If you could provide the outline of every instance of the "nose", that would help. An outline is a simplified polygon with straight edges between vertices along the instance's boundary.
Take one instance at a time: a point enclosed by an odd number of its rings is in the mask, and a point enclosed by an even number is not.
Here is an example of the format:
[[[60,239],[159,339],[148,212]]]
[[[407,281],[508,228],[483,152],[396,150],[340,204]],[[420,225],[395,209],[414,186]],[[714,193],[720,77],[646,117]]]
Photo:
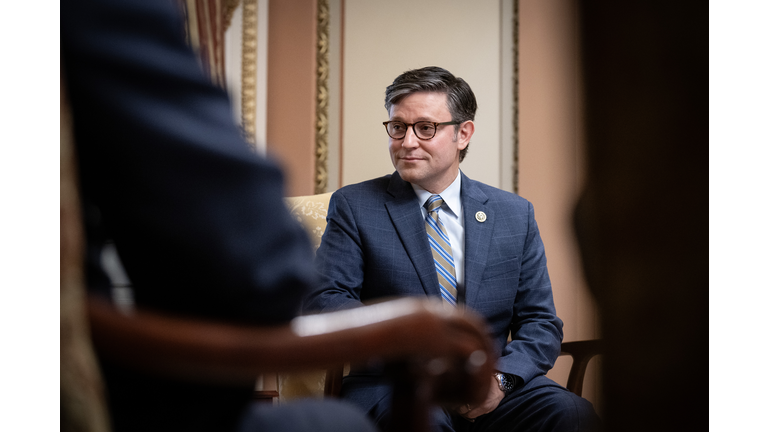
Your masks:
[[[418,146],[418,138],[414,131],[414,125],[409,126],[411,127],[406,127],[406,133],[402,140],[402,147],[409,148],[414,148]]]

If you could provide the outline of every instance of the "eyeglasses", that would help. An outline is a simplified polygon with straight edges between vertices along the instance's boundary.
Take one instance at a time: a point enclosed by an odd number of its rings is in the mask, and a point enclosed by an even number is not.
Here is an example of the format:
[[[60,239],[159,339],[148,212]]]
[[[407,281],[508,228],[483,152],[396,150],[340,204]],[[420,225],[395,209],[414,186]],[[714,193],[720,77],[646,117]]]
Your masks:
[[[456,125],[462,123],[457,121],[445,122],[441,123],[437,122],[421,121],[410,124],[400,121],[387,121],[382,123],[385,127],[388,135],[393,139],[401,139],[405,137],[408,126],[412,126],[413,131],[418,138],[424,140],[428,140],[432,138],[436,135],[437,127],[441,125]]]

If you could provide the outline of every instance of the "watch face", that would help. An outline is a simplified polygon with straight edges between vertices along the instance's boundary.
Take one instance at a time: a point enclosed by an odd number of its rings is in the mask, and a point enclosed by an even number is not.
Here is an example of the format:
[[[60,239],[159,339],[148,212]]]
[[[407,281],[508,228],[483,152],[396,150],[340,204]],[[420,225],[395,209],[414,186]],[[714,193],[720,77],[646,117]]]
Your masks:
[[[514,383],[506,374],[500,373],[496,373],[495,375],[499,383],[500,389],[506,393],[514,389]]]

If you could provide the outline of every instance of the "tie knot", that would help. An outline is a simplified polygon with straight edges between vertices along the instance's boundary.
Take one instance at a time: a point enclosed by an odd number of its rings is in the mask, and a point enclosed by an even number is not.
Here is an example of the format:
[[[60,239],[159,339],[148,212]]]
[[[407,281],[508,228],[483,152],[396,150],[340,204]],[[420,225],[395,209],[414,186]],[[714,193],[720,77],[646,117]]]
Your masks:
[[[429,197],[430,198],[426,201],[425,206],[426,208],[430,213],[438,209],[442,206],[444,202],[440,195],[433,195]]]

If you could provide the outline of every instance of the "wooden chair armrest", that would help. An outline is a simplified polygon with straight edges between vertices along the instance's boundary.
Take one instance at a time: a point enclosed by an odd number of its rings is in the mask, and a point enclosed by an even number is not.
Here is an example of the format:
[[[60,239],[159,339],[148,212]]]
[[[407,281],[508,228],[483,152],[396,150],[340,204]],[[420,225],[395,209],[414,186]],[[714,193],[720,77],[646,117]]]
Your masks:
[[[583,383],[587,367],[590,360],[595,356],[603,353],[603,345],[602,340],[588,340],[584,341],[578,341],[566,342],[561,344],[561,355],[569,355],[574,359],[569,372],[566,388],[577,395],[581,396],[583,392]],[[338,397],[340,394],[342,379],[344,371],[344,364],[330,366],[326,371],[324,395],[331,397]]]
[[[580,397],[582,395],[584,378],[589,361],[595,356],[603,353],[603,345],[602,340],[587,340],[583,341],[578,341],[566,342],[561,344],[561,355],[569,355],[574,359],[569,374],[566,388]]]
[[[426,300],[402,299],[345,311],[300,317],[285,325],[270,327],[241,326],[169,316],[147,311],[137,311],[128,316],[119,312],[108,303],[92,296],[88,301],[88,311],[94,346],[101,356],[136,368],[191,380],[233,383],[252,382],[258,374],[324,368],[349,362],[363,362],[373,359],[394,364],[407,362],[435,380],[436,391],[428,397],[443,403],[479,402],[485,398],[489,383],[486,378],[491,372],[496,360],[486,327],[481,318],[468,311],[447,311],[441,304]],[[434,360],[441,360],[449,367],[438,371],[429,364]]]

